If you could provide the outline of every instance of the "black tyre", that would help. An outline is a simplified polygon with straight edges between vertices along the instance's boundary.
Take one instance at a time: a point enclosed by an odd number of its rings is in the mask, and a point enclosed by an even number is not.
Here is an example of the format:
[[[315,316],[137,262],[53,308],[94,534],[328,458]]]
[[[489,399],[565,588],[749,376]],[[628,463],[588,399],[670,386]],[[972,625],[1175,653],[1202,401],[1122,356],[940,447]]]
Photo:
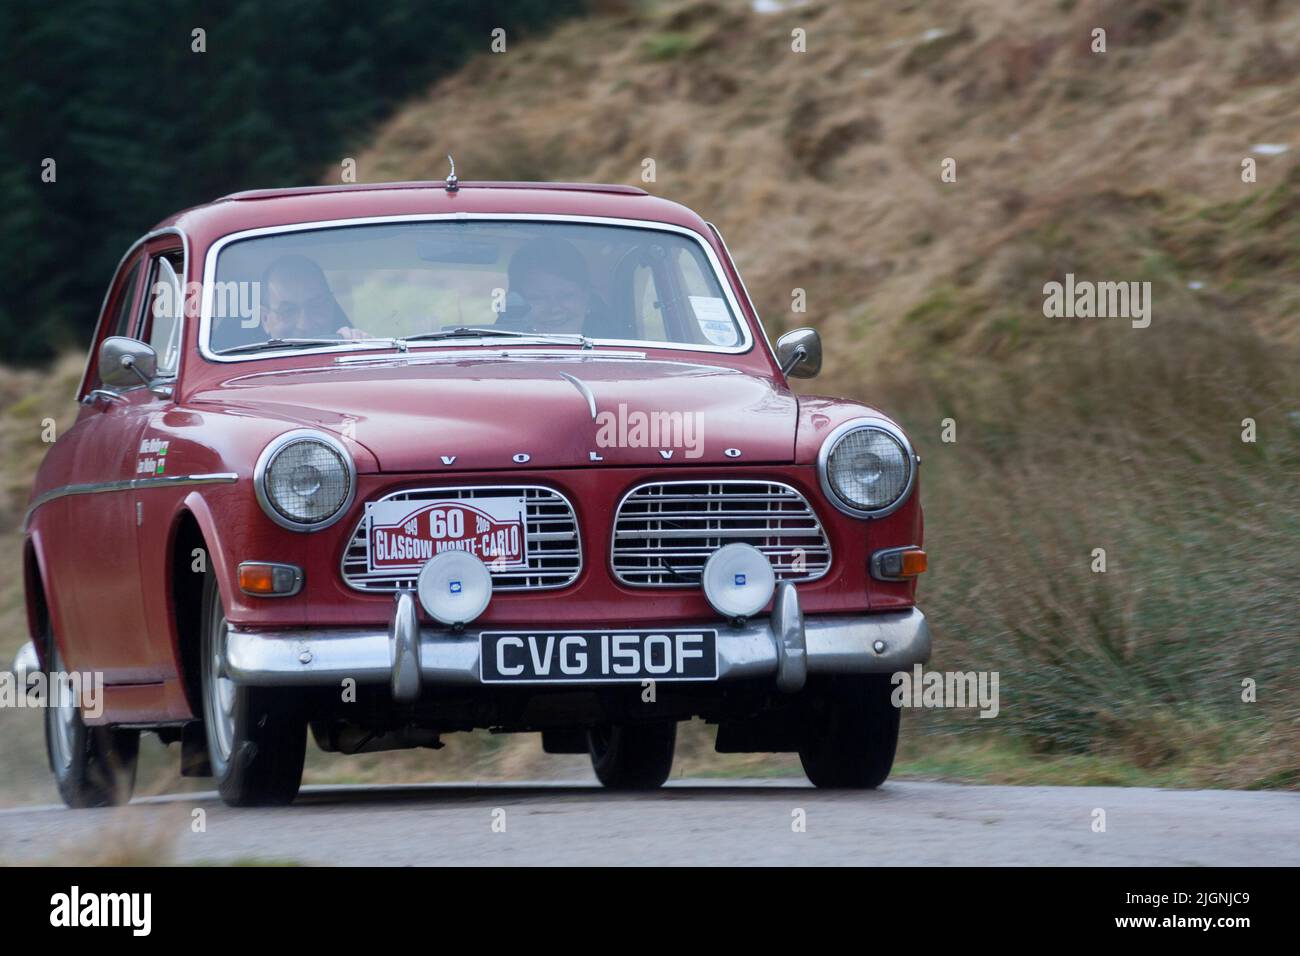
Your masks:
[[[648,722],[598,725],[588,732],[589,751],[596,776],[606,788],[621,790],[648,790],[660,787],[670,776],[673,760],[677,727],[676,722]]]
[[[891,703],[892,688],[887,674],[837,677],[810,683],[802,693],[809,696],[802,731],[803,742],[799,751],[801,763],[809,780],[818,788],[867,789],[878,787],[889,775],[895,755],[900,725],[900,710]]]
[[[128,803],[132,795],[138,761],[139,731],[86,725],[82,719],[81,708],[68,682],[58,682],[55,676],[66,670],[52,633],[46,633],[47,688],[51,697],[45,710],[45,729],[47,756],[61,797],[67,806],[74,808],[100,807]]]
[[[201,684],[204,726],[211,768],[222,800],[230,806],[284,805],[292,802],[299,790],[304,766],[306,743],[306,721],[289,689],[256,688],[236,684],[224,675],[226,620],[215,575],[209,572],[204,583],[201,644]]]

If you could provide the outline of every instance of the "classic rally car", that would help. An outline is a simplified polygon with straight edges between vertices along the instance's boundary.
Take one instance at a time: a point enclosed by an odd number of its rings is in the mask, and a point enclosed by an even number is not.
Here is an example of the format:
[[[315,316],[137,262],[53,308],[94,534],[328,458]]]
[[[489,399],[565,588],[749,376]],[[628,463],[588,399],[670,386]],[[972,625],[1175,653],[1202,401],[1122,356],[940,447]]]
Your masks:
[[[888,675],[928,659],[931,637],[915,601],[916,576],[925,569],[917,455],[900,427],[879,411],[855,402],[793,394],[786,379],[817,374],[822,350],[815,330],[792,330],[771,346],[718,230],[685,207],[626,186],[455,181],[244,191],[170,217],[128,249],[108,289],[78,396],[81,412],[41,465],[24,526],[25,585],[33,664],[56,688],[83,674],[103,677],[102,708],[72,694],[52,695],[46,721],[49,760],[63,798],[75,807],[129,800],[142,730],[179,745],[183,774],[212,777],[230,805],[290,803],[299,789],[309,733],[322,750],[347,754],[440,745],[450,731],[540,732],[547,753],[589,753],[597,778],[609,788],[656,788],[670,775],[678,722],[697,716],[716,726],[717,752],[798,752],[809,779],[823,787],[876,787],[890,773],[900,724]]]

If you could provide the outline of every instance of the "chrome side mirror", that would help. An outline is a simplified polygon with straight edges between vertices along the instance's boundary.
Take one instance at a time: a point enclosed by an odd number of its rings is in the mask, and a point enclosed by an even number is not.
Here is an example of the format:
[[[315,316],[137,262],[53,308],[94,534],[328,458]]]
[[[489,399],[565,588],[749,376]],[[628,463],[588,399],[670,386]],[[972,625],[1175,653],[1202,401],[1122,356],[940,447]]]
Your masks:
[[[819,334],[816,330],[809,328],[801,328],[786,333],[779,338],[776,345],[777,357],[783,373],[789,377],[811,378],[816,376],[820,371],[822,363],[822,347]]]
[[[119,390],[141,384],[149,385],[157,374],[157,358],[155,350],[147,344],[124,336],[112,336],[105,339],[100,346],[98,368],[100,380],[105,385]]]

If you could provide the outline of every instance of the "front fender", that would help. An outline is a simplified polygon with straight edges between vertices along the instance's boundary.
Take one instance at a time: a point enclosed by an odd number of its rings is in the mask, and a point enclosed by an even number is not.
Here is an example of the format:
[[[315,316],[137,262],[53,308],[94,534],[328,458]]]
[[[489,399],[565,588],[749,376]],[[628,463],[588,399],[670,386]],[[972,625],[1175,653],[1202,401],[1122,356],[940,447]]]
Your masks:
[[[208,567],[217,577],[218,587],[224,607],[230,607],[238,588],[236,573],[237,562],[233,563],[224,537],[219,531],[219,523],[207,498],[200,491],[194,490],[184,498],[172,526],[169,538],[171,551],[175,549],[184,514],[188,512],[197,524],[207,551],[205,559]]]

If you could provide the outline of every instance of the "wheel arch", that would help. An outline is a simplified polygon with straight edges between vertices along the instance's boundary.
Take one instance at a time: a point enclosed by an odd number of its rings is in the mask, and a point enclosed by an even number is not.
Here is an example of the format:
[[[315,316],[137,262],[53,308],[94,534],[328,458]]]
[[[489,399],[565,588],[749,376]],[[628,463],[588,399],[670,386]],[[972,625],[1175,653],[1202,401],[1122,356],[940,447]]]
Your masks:
[[[173,519],[168,541],[168,587],[174,660],[191,710],[196,716],[201,713],[200,670],[200,645],[203,583],[206,573],[214,573],[224,601],[234,583],[228,580],[228,568],[217,527],[209,508],[200,494],[194,492],[184,500]],[[195,562],[199,560],[196,550],[202,550],[202,562],[196,570]]]
[[[42,668],[48,667],[48,648],[44,645],[48,634],[59,642],[64,661],[68,660],[63,617],[59,603],[54,599],[51,589],[52,578],[43,539],[38,529],[33,528],[24,544],[22,573],[24,585],[24,600],[28,635],[35,649]]]
[[[47,666],[47,649],[44,645],[45,634],[51,633],[51,607],[45,588],[44,562],[38,552],[35,536],[27,538],[24,545],[23,566],[26,617],[28,634],[43,668]]]

